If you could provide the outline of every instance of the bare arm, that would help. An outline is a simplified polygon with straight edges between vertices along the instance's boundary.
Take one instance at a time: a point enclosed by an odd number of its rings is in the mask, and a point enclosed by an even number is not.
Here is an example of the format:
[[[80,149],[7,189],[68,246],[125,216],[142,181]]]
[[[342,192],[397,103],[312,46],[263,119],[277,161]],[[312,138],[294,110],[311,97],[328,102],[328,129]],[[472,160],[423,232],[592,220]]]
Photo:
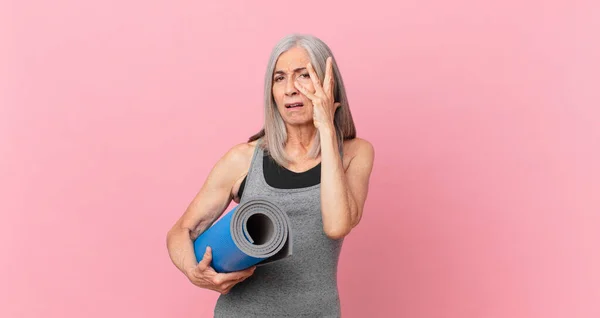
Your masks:
[[[176,267],[186,275],[198,265],[194,252],[193,241],[213,223],[224,211],[231,202],[232,198],[231,191],[236,181],[243,173],[248,164],[248,153],[250,146],[246,144],[240,144],[230,149],[214,166],[197,195],[193,199],[183,214],[172,227],[167,234],[167,247],[170,258]]]
[[[363,207],[367,196],[369,181],[374,159],[374,151],[372,145],[365,140],[356,138],[353,142],[355,146],[355,154],[346,170],[345,170],[339,153],[334,120],[336,110],[342,105],[334,100],[333,89],[335,85],[333,70],[332,58],[328,57],[326,64],[326,71],[322,86],[320,80],[313,68],[311,63],[306,64],[313,84],[313,89],[309,89],[298,82],[294,83],[297,89],[313,102],[313,121],[320,134],[322,171],[321,178],[321,205],[324,230],[327,236],[333,239],[340,239],[349,233],[359,222],[362,216]]]
[[[338,148],[335,134],[332,130],[321,129],[321,135],[322,159],[321,202],[324,231],[331,239],[340,239],[349,233],[360,221],[367,196],[370,176],[373,167],[374,153],[372,145],[364,140],[355,140],[354,156],[345,172]]]

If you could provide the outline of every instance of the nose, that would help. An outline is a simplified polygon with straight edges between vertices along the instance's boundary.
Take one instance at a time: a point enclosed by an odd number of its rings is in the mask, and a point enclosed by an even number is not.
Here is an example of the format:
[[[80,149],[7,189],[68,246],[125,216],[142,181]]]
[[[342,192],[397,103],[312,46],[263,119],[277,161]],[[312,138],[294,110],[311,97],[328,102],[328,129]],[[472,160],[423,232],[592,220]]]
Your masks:
[[[286,82],[285,91],[286,96],[290,96],[290,97],[298,94],[299,93],[294,84],[294,82],[293,80],[289,80]]]

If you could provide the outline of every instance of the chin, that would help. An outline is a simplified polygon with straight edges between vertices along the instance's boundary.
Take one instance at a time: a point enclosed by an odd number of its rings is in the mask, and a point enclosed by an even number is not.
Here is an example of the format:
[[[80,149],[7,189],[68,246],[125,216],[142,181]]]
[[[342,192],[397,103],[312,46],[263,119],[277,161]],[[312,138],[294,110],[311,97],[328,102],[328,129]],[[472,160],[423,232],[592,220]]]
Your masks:
[[[296,126],[301,126],[306,125],[314,123],[313,122],[312,118],[309,119],[305,118],[294,118],[286,117],[288,118],[284,118],[284,122],[289,125]]]

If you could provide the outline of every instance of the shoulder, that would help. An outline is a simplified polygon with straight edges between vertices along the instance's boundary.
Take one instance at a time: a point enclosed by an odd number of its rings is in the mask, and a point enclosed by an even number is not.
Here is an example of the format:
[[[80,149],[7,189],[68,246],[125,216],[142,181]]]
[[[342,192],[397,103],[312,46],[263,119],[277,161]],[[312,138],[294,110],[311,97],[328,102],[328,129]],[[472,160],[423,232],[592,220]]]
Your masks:
[[[228,167],[235,170],[242,169],[242,170],[249,165],[252,159],[257,144],[256,140],[252,142],[245,142],[236,144],[231,147],[223,156],[220,161]]]
[[[359,158],[363,160],[369,161],[373,162],[375,153],[374,147],[372,143],[365,139],[356,137],[352,139],[344,141],[344,153],[348,158],[351,162],[355,158]]]
[[[253,154],[256,147],[256,142],[242,142],[244,143],[235,144],[226,151],[215,164],[209,173],[208,180],[220,185],[221,187],[225,187],[231,189],[247,172],[251,164]]]
[[[235,145],[228,150],[221,160],[223,164],[224,172],[230,177],[230,192],[231,196],[235,202],[239,203],[240,198],[238,196],[239,189],[243,180],[247,174],[251,165],[253,156],[257,146],[256,140],[251,142],[244,142]]]

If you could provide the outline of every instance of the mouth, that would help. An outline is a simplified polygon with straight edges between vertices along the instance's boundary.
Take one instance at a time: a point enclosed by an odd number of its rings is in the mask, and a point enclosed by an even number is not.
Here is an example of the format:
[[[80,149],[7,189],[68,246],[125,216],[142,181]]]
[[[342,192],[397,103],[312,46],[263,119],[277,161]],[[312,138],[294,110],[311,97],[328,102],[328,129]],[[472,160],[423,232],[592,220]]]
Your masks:
[[[289,109],[290,108],[298,108],[303,106],[305,105],[301,102],[297,102],[299,103],[289,103],[285,104],[285,107]]]

